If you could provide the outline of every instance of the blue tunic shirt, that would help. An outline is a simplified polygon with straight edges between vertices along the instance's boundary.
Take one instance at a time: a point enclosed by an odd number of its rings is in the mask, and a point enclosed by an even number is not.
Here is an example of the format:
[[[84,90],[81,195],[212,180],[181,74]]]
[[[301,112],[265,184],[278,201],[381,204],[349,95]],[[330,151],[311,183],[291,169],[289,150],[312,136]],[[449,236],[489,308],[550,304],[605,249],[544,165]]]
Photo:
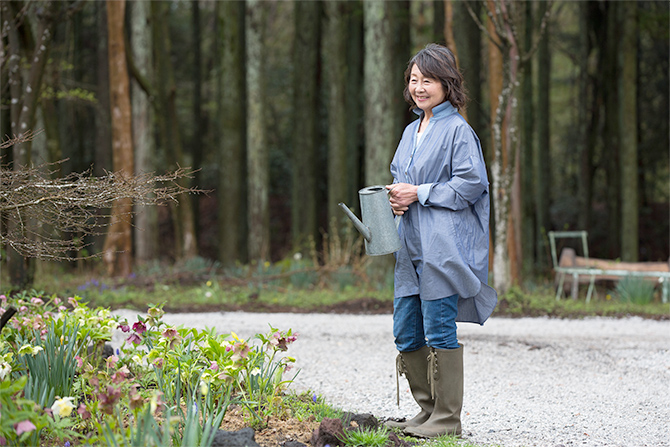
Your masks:
[[[417,295],[428,301],[459,294],[457,321],[471,322],[483,324],[493,311],[497,302],[497,292],[487,285],[489,240],[489,185],[480,143],[474,131],[448,101],[433,108],[433,115],[417,147],[416,142],[420,118],[406,127],[391,164],[391,171],[394,181],[418,185],[417,195],[420,201],[412,203],[402,217],[398,230],[403,247],[396,253],[395,278],[395,298]],[[423,111],[414,111],[421,116]]]

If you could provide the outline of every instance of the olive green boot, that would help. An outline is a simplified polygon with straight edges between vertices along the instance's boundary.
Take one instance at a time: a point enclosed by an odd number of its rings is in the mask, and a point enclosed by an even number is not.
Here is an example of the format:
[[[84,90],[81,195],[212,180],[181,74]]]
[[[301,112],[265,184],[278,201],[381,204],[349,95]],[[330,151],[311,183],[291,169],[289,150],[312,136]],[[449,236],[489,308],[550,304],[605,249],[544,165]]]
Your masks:
[[[460,417],[463,399],[463,347],[459,344],[459,348],[446,350],[432,348],[429,362],[431,386],[431,391],[434,398],[434,408],[428,420],[416,427],[408,427],[403,431],[410,435],[419,437],[430,438],[448,434],[457,436],[461,434],[461,426]]]
[[[428,358],[431,352],[429,347],[425,346],[415,351],[398,353],[397,362],[397,373],[405,376],[409,383],[412,394],[415,400],[422,410],[413,418],[404,422],[387,421],[386,426],[399,428],[416,427],[428,420],[433,410],[434,401],[431,395],[430,385],[428,381]]]

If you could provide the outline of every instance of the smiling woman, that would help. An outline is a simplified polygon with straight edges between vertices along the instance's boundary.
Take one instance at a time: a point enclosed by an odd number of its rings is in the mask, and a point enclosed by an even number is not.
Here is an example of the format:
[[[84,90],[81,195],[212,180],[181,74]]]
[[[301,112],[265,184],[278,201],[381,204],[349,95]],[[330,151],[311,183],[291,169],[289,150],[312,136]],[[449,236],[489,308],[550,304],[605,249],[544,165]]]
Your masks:
[[[388,185],[390,203],[395,216],[402,216],[398,229],[402,245],[396,256],[394,283],[394,337],[399,354],[397,362],[398,372],[407,378],[420,412],[409,421],[389,422],[389,426],[403,428],[406,434],[422,437],[433,437],[461,433],[460,417],[463,395],[463,347],[457,340],[456,321],[484,324],[498,302],[496,292],[487,285],[488,258],[489,185],[479,139],[458,111],[464,107],[466,99],[462,77],[457,68],[454,56],[446,47],[432,44],[418,52],[409,62],[405,73],[406,87],[403,95],[419,118],[406,127],[391,164],[394,185]]]

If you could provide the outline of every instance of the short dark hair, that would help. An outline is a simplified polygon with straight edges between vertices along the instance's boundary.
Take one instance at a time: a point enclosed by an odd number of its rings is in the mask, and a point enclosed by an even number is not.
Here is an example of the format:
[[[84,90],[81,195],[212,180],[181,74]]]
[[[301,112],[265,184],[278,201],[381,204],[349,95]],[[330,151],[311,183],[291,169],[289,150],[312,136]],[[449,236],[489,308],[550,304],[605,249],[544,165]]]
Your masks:
[[[460,110],[465,108],[466,103],[468,99],[462,75],[458,69],[455,56],[447,47],[436,44],[428,44],[425,48],[421,50],[410,59],[404,76],[405,80],[405,88],[403,94],[406,101],[410,104],[411,108],[416,108],[417,106],[411,96],[408,86],[411,70],[415,64],[424,76],[439,80],[444,88],[446,95],[446,99],[456,108]]]

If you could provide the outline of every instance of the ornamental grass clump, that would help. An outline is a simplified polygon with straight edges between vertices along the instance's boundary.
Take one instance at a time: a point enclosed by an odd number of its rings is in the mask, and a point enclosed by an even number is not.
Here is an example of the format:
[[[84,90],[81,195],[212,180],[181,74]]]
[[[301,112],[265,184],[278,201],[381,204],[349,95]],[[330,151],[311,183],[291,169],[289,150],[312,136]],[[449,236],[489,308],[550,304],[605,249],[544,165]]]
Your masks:
[[[654,283],[644,278],[631,276],[626,276],[617,283],[616,292],[622,302],[645,305],[651,303],[653,299],[654,289],[655,288]]]

